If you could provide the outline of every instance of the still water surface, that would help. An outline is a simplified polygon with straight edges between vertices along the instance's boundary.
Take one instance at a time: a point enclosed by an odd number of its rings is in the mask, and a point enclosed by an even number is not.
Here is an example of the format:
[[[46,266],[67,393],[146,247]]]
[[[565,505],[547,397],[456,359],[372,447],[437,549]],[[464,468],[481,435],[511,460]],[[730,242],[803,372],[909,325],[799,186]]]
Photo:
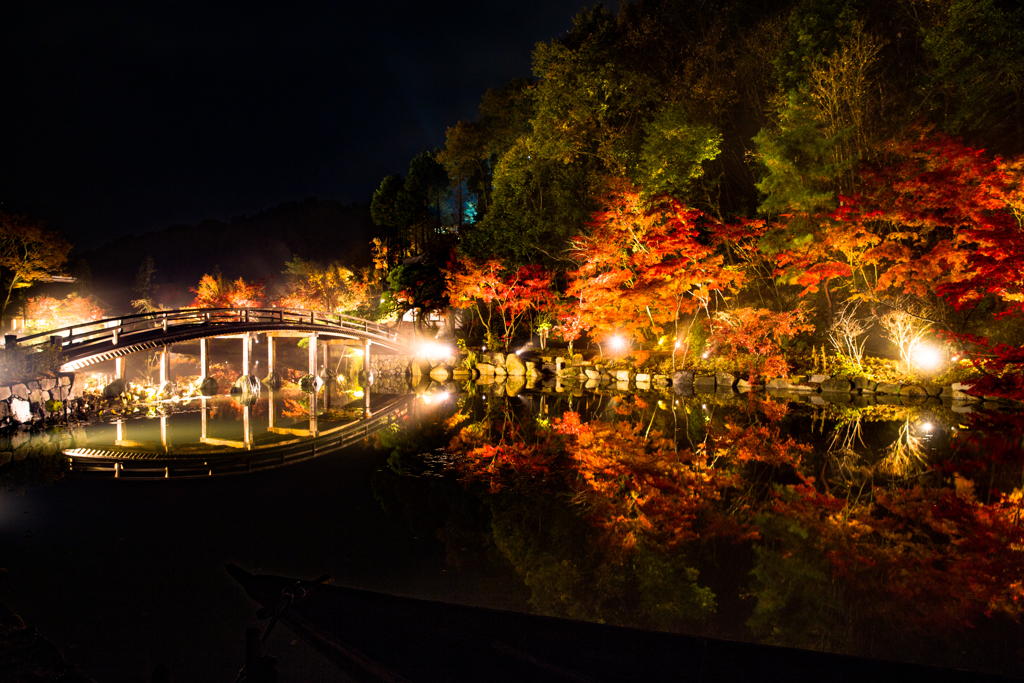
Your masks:
[[[109,470],[49,473],[26,469],[29,459],[7,467],[0,505],[0,597],[99,681],[146,681],[154,666],[166,663],[179,681],[231,681],[243,661],[244,629],[254,623],[255,606],[223,571],[229,561],[252,571],[310,578],[329,572],[339,584],[417,597],[738,639],[969,668],[1024,678],[1024,633],[1017,623],[1023,606],[1021,418],[1018,414],[956,413],[948,406],[816,406],[779,399],[532,393],[512,397],[470,386],[471,393],[435,392],[396,404],[395,397],[372,396],[371,413],[393,413],[360,443],[285,466],[229,476],[171,477],[141,482]],[[310,443],[302,431],[330,432],[354,421],[366,407],[363,398],[310,412],[303,395],[265,395],[247,410],[225,396],[206,405],[206,438],[243,445],[203,444],[203,411],[196,405],[162,419],[157,415],[87,428],[88,449],[123,449],[138,455],[210,464],[272,451],[288,440]],[[284,680],[334,680],[339,675],[281,626],[269,640]]]

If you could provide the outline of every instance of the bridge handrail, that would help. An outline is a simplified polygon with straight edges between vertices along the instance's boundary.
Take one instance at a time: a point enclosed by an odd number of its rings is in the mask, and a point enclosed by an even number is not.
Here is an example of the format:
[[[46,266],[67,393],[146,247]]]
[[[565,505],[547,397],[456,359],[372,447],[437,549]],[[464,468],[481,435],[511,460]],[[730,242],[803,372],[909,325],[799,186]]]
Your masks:
[[[54,337],[62,337],[62,345],[95,341],[113,337],[115,332],[120,335],[160,327],[166,328],[173,325],[242,324],[253,322],[275,322],[330,327],[381,337],[389,341],[404,341],[396,330],[384,324],[348,315],[301,309],[269,307],[238,307],[234,308],[188,308],[112,317],[71,325],[26,336],[17,340],[18,346],[46,343]]]

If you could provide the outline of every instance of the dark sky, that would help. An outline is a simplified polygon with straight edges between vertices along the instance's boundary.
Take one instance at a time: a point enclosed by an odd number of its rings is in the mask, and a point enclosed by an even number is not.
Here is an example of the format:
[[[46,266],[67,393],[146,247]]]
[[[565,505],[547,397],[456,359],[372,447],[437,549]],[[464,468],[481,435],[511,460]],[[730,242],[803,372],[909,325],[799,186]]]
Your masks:
[[[461,119],[473,119],[483,90],[529,74],[533,44],[563,35],[587,0],[539,0],[399,3],[386,1],[301,3],[138,2],[96,3],[7,0],[0,5],[0,209],[40,219],[80,247],[95,246],[120,234],[145,232],[181,223],[253,213],[281,202],[312,197],[366,203],[384,175],[406,171],[410,158],[423,149],[443,146],[445,129]]]

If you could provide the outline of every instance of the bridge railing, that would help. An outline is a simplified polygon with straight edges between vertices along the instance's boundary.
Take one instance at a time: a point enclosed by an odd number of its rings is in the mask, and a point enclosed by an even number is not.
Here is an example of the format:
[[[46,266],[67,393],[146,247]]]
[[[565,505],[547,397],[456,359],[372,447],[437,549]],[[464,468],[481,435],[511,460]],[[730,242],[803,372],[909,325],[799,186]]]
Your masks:
[[[383,341],[402,343],[407,342],[397,331],[387,325],[343,314],[334,314],[307,310],[269,307],[246,308],[181,309],[107,318],[69,326],[26,336],[17,340],[18,346],[30,346],[58,342],[63,346],[100,342],[109,340],[116,344],[119,337],[160,328],[166,333],[170,328],[205,326],[223,326],[228,334],[230,327],[256,323],[276,323],[283,326],[332,328]]]

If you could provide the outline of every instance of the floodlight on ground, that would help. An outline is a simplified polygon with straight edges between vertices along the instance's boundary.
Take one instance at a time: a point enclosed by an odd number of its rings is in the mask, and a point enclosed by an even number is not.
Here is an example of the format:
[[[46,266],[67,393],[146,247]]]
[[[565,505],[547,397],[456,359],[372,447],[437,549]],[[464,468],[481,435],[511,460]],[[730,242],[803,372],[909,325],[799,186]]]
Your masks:
[[[419,345],[417,351],[417,355],[430,359],[445,358],[454,354],[450,346],[435,342],[424,342]]]
[[[921,369],[927,371],[939,369],[943,362],[943,355],[940,350],[932,346],[924,345],[920,345],[913,350],[911,354],[911,363]]]
[[[609,341],[612,350],[617,351],[621,351],[625,349],[627,344],[626,340],[622,337],[617,335],[612,337]]]

